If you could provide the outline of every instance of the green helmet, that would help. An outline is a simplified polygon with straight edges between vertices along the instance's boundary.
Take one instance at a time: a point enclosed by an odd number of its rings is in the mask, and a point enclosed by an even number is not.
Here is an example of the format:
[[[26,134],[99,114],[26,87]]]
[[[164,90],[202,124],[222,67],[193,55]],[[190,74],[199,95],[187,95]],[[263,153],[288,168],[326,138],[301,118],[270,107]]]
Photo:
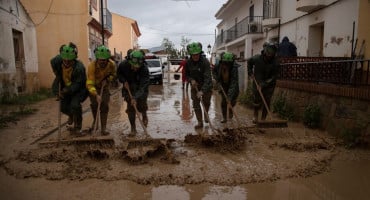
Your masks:
[[[109,59],[111,57],[111,53],[109,49],[103,45],[102,45],[98,47],[94,50],[94,52],[96,59]]]
[[[188,52],[190,55],[199,54],[202,52],[202,47],[201,43],[197,42],[192,42],[194,43],[189,44],[187,47]]]
[[[144,58],[144,56],[142,52],[138,50],[133,50],[130,54],[129,59],[129,63],[135,67],[140,67],[143,62]]]
[[[77,52],[76,48],[73,47],[69,45],[63,45],[60,50],[60,57],[61,55],[62,59],[67,60],[73,60],[77,58]]]
[[[228,52],[224,52],[222,55],[221,60],[221,62],[233,62],[234,60],[234,55],[232,53]]]

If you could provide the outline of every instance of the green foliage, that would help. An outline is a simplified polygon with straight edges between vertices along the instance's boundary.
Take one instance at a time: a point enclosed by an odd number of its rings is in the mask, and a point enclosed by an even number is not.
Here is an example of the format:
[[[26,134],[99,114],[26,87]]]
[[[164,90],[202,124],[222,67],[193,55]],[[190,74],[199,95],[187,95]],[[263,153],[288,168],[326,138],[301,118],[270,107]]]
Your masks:
[[[16,96],[4,95],[0,97],[0,104],[7,105],[11,105],[18,109],[19,110],[15,112],[11,112],[7,114],[0,114],[0,128],[2,128],[7,127],[9,123],[15,123],[19,121],[19,117],[32,114],[36,112],[38,110],[37,109],[30,108],[26,106],[30,104],[49,98],[53,96],[51,91],[52,90],[43,88],[38,92],[32,94],[22,95]]]
[[[312,128],[319,128],[321,124],[321,116],[322,114],[320,108],[317,104],[309,104],[305,109],[303,115],[303,122],[307,127]]]
[[[294,109],[288,103],[285,96],[283,94],[279,94],[274,100],[272,103],[272,111],[278,113],[281,118],[289,120],[293,120],[294,118]]]
[[[22,105],[34,103],[51,97],[53,96],[51,91],[50,89],[42,88],[40,91],[32,94],[22,95],[16,96],[12,96],[4,95],[0,97],[0,104],[13,105]]]
[[[252,85],[253,84],[249,83],[247,88],[245,92],[243,92],[239,95],[238,100],[241,103],[239,104],[245,105],[249,107],[253,107],[254,96],[253,95],[252,89]]]

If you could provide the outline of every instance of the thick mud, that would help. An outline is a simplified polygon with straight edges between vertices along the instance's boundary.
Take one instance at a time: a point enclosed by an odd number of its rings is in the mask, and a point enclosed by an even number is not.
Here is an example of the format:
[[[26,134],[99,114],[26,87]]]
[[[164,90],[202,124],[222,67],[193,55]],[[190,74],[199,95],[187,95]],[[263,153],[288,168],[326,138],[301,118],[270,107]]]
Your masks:
[[[214,130],[207,124],[202,130],[196,130],[192,127],[197,123],[191,107],[191,101],[187,92],[182,91],[180,82],[172,82],[161,85],[151,85],[148,102],[149,108],[148,114],[149,118],[148,135],[145,134],[139,122],[137,124],[138,134],[134,137],[128,137],[130,127],[125,112],[126,106],[121,97],[119,92],[112,92],[108,126],[113,143],[104,141],[62,143],[57,146],[58,131],[53,132],[44,139],[44,135],[57,127],[57,113],[51,109],[57,110],[58,103],[52,98],[34,105],[39,111],[34,115],[25,118],[10,127],[0,130],[0,167],[9,175],[21,180],[33,178],[58,181],[72,180],[87,181],[95,178],[101,181],[131,181],[141,185],[180,185],[205,184],[210,185],[233,186],[256,183],[269,183],[293,178],[308,177],[330,171],[332,160],[344,151],[342,145],[334,138],[321,131],[304,128],[301,124],[289,123],[287,128],[259,128],[251,127],[250,110],[238,105],[235,108],[242,124],[233,121],[221,125],[220,104],[220,99],[216,91],[214,95],[209,113]],[[83,106],[85,111],[83,124],[84,129],[88,129],[92,122],[92,115],[89,109],[88,99]],[[69,140],[73,138],[63,125],[61,135],[61,140]],[[63,115],[62,122],[68,120]]]

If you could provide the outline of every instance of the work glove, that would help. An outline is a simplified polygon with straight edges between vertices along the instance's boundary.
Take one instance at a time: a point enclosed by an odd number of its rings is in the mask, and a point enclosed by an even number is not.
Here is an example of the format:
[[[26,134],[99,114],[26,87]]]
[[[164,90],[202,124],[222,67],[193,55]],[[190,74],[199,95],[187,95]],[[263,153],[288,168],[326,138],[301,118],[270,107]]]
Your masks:
[[[113,75],[109,75],[107,78],[108,81],[111,82],[114,80],[114,76]]]
[[[137,104],[137,101],[135,99],[131,99],[131,104],[134,108]]]
[[[197,93],[197,97],[200,99],[203,95],[203,92],[202,91],[198,91]]]
[[[197,84],[197,83],[193,78],[191,81],[191,84],[194,88]]]
[[[123,85],[126,90],[129,90],[129,85],[127,81],[126,82],[125,81]]]
[[[259,85],[261,89],[262,89],[268,86],[268,83],[267,83],[263,81],[263,83],[262,81]]]
[[[96,101],[100,104],[102,101],[102,99],[100,95],[96,95]]]

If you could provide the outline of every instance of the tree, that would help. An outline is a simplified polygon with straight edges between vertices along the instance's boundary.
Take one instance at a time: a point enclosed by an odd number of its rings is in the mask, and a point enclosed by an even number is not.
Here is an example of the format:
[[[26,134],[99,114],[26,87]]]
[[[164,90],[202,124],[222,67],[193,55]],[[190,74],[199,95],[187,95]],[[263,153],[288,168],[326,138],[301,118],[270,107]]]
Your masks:
[[[186,50],[187,45],[191,42],[191,39],[189,39],[184,36],[182,36],[181,41],[181,45],[180,43],[181,48],[180,51],[180,55],[181,57],[185,57],[186,54],[187,56],[187,48]]]
[[[178,57],[177,52],[175,48],[175,47],[174,43],[167,38],[163,38],[162,45],[165,49],[166,53],[168,54],[170,58],[176,58]]]

